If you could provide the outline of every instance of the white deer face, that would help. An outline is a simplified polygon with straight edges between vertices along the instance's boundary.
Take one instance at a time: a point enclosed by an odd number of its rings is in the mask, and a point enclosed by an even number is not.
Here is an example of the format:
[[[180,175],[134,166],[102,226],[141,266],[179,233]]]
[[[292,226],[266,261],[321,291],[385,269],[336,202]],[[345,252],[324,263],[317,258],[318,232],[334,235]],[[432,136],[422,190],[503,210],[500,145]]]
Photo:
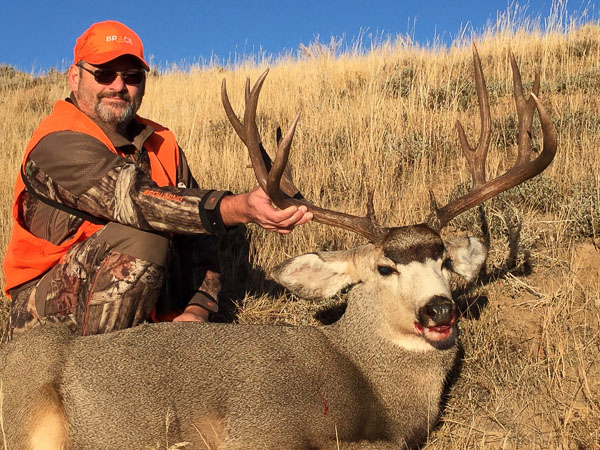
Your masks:
[[[346,286],[354,285],[349,302],[349,308],[356,307],[365,315],[365,320],[371,318],[378,324],[377,329],[385,337],[401,347],[413,350],[428,350],[451,347],[455,341],[457,330],[456,324],[457,316],[449,285],[450,273],[455,272],[470,281],[476,277],[487,256],[487,249],[477,238],[458,238],[443,242],[438,233],[423,225],[392,229],[381,243],[362,246],[348,251],[324,252],[303,255],[292,259],[274,269],[272,276],[275,280],[303,298],[325,298],[333,295]]]

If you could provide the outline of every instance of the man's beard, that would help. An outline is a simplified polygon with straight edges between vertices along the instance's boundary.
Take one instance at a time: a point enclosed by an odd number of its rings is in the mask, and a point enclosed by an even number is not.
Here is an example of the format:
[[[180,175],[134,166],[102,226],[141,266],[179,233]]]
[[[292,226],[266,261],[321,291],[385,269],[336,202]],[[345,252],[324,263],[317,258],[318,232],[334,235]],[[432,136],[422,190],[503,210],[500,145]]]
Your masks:
[[[103,122],[110,125],[117,126],[127,124],[131,121],[139,108],[141,103],[138,99],[134,99],[127,93],[100,93],[97,97],[97,102],[95,108],[96,117]],[[124,108],[115,108],[115,105],[107,105],[102,103],[102,98],[116,98],[118,97],[128,102]]]

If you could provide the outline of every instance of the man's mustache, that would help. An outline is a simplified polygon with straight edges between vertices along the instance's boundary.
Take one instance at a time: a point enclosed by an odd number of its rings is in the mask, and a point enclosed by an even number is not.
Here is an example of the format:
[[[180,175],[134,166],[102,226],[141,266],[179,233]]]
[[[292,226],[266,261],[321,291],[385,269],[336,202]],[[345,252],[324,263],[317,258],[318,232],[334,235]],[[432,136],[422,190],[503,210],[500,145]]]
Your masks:
[[[126,93],[114,92],[109,92],[107,93],[101,93],[97,95],[98,100],[100,100],[103,98],[119,98],[126,101],[131,102],[131,98],[130,94]]]

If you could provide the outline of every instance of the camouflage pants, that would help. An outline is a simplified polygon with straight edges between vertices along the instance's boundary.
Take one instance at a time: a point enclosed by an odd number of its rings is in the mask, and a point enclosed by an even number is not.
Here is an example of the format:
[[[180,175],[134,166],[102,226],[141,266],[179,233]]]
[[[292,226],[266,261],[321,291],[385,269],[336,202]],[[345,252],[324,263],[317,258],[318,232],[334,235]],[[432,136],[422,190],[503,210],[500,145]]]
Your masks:
[[[9,339],[35,326],[49,322],[61,322],[66,324],[75,332],[82,335],[100,334],[133,326],[147,319],[156,305],[167,270],[171,241],[166,237],[114,223],[110,223],[84,241],[72,247],[58,263],[43,276],[19,288],[13,298],[9,320]]]

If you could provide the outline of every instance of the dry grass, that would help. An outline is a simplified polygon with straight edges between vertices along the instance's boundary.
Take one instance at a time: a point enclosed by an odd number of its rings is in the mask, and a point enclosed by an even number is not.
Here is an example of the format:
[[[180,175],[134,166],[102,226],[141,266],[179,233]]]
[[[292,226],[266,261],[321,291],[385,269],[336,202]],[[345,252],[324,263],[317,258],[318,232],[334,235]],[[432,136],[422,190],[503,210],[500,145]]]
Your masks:
[[[594,24],[574,28],[560,23],[543,33],[526,24],[517,26],[508,18],[476,39],[492,101],[493,134],[488,165],[490,177],[504,170],[515,155],[516,114],[513,106],[509,51],[515,54],[528,88],[535,70],[541,71],[542,98],[559,132],[559,152],[546,174],[486,204],[491,250],[486,274],[475,289],[461,290],[460,301],[473,303],[462,325],[463,362],[449,392],[442,423],[431,435],[426,448],[600,448],[600,257],[598,251],[600,228],[600,154],[596,149],[600,131],[600,28]],[[363,214],[368,190],[375,190],[375,208],[382,225],[420,222],[427,213],[428,189],[433,188],[440,203],[457,194],[468,181],[453,125],[460,118],[473,142],[478,135],[479,118],[472,76],[471,54],[466,42],[457,41],[450,49],[425,49],[401,39],[382,43],[365,53],[354,49],[341,53],[336,43],[306,46],[298,57],[274,61],[262,93],[258,119],[267,148],[273,148],[276,125],[288,126],[300,109],[303,113],[294,141],[291,159],[297,184],[316,205]],[[255,184],[243,149],[223,113],[219,97],[221,80],[226,77],[232,105],[241,112],[244,78],[256,79],[267,65],[259,62],[230,70],[214,67],[151,76],[141,114],[169,126],[176,134],[201,185],[243,191]],[[226,266],[226,297],[237,302],[236,317],[239,322],[311,323],[320,305],[291,299],[265,280],[265,272],[289,256],[322,249],[348,248],[361,240],[343,231],[311,223],[286,238],[249,227],[248,236],[232,236],[222,245]],[[0,252],[4,252],[9,236],[12,185],[26,142],[39,121],[50,112],[52,103],[68,94],[65,81],[55,73],[37,80],[5,69],[0,74],[0,129],[4,144],[0,164],[4,169],[0,205]],[[452,232],[482,233],[477,210],[455,221]],[[539,148],[541,132],[536,122],[534,145]]]

